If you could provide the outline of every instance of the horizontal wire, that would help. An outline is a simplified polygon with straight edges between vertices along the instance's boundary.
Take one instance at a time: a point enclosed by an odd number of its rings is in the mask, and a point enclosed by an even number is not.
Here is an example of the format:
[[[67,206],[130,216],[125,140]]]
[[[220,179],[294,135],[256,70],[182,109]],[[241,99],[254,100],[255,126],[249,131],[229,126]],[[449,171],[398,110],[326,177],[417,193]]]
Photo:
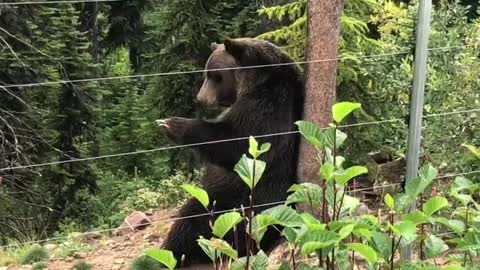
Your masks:
[[[259,65],[235,67],[229,68],[208,69],[185,71],[176,71],[159,73],[143,74],[117,76],[93,78],[65,80],[21,84],[8,84],[3,86],[7,88],[20,87],[29,87],[62,84],[85,82],[103,81],[121,79],[145,78],[149,77],[164,76],[180,75],[202,73],[216,71],[241,70],[245,69],[262,68],[282,66],[298,65],[334,61],[347,60],[352,57],[340,57],[338,58],[311,60],[283,63]],[[392,53],[376,54],[362,56],[360,55],[356,57],[363,59],[408,54],[412,51],[401,51],[403,52]],[[464,48],[475,45],[462,45],[430,48],[429,51],[446,50],[457,48]]]
[[[318,257],[312,257],[310,258],[306,258],[298,260],[296,260],[296,262],[297,268],[300,263],[307,264],[307,265],[310,263],[317,263],[318,261]],[[440,237],[456,234],[455,232],[444,232],[446,233],[433,234],[433,236]],[[280,267],[283,263],[283,262],[281,263],[274,264],[270,267]]]
[[[199,214],[186,216],[182,217],[176,217],[163,219],[150,222],[151,225],[160,223],[175,222],[173,221],[183,220],[214,215],[240,211],[242,210],[242,206],[238,208],[234,208],[206,213]],[[64,236],[60,237],[48,238],[40,240],[31,241],[15,244],[0,246],[0,250],[8,248],[15,247],[32,244],[36,244],[59,240],[67,239],[69,236]],[[107,229],[90,231],[81,233],[77,236],[86,236],[92,234],[96,234],[110,232],[118,230],[127,229],[131,229],[131,226],[119,226],[121,227]],[[382,189],[383,188],[401,185],[399,182],[390,184],[372,187],[355,189],[346,191],[347,195],[348,194],[356,193],[362,191]],[[441,176],[436,177],[435,179],[440,179],[455,176],[467,175],[476,173],[480,173],[480,171],[472,171],[463,173],[449,174]],[[268,206],[279,205],[286,203],[288,201],[284,200],[282,201],[272,202],[263,204],[253,205],[252,208],[256,208]],[[246,207],[243,207],[243,209],[250,209],[250,205]]]
[[[222,214],[232,212],[240,211],[242,209],[240,208],[235,208],[217,211],[215,211],[212,213],[204,213],[193,215],[163,219],[151,222],[150,224],[154,224],[170,222],[201,217],[210,216],[213,214]],[[29,244],[35,244],[53,241],[60,240],[68,238],[68,236],[62,236],[60,237],[48,238],[46,239],[15,244],[0,246],[0,249],[24,245]],[[79,234],[79,236],[84,236],[92,234],[104,233],[119,230],[132,228],[129,226],[120,227],[107,229],[84,232]],[[388,184],[384,185],[375,187],[363,188],[352,190],[345,192],[349,194],[362,191],[380,189],[380,188],[396,186],[400,184]],[[284,200],[282,201],[272,202],[263,204],[253,205],[253,208],[257,208],[261,207],[277,205],[283,204],[288,201]],[[243,207],[243,209],[250,209],[250,206],[246,207]]]
[[[44,4],[65,4],[86,3],[90,3],[111,2],[119,2],[124,0],[67,0],[63,1],[59,0],[54,0],[56,1],[28,1],[8,2],[0,2],[0,6],[11,5],[9,6],[18,5],[25,5]]]
[[[450,178],[460,176],[468,175],[473,174],[480,173],[480,170],[475,170],[477,171],[472,171],[464,173],[450,174],[445,175],[435,178],[437,179]]]
[[[103,159],[119,157],[140,154],[150,153],[154,152],[178,149],[190,147],[214,144],[237,141],[249,139],[249,136],[235,138],[218,140],[187,144],[170,146],[151,149],[113,154],[91,157],[75,159],[55,161],[43,163],[27,165],[22,165],[10,167],[0,168],[0,172],[10,170],[33,168],[47,166],[70,163],[76,162],[91,161]],[[339,128],[354,127],[363,126],[386,123],[400,121],[404,121],[404,118],[393,118],[395,119],[390,119],[375,121],[343,125],[340,125]],[[425,118],[467,113],[474,112],[480,112],[480,108],[478,109],[474,109],[441,113],[431,114],[423,116]],[[296,134],[300,131],[285,131],[287,132],[282,132],[259,135],[253,136],[256,138],[262,138]],[[321,128],[325,130],[329,128]]]

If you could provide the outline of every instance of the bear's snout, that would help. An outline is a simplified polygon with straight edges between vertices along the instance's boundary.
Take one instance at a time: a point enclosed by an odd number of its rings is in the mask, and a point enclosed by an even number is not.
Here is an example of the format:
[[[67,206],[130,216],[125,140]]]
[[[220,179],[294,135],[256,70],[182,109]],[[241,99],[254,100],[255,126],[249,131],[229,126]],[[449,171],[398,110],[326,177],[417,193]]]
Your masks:
[[[207,87],[202,87],[197,95],[197,100],[202,104],[207,106],[214,105],[215,105],[216,101],[216,95],[212,94],[212,90],[211,92]]]

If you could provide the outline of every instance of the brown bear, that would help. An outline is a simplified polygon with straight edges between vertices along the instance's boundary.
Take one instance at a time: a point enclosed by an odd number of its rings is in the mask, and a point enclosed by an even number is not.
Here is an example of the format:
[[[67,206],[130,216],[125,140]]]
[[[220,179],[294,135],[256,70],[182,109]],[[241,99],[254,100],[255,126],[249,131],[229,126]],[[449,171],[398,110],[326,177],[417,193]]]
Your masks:
[[[273,145],[269,151],[260,158],[267,163],[266,171],[253,193],[253,201],[255,205],[285,201],[289,187],[296,182],[296,171],[300,136],[294,132],[282,135],[260,136],[275,133],[283,133],[297,130],[294,123],[302,118],[304,95],[304,86],[301,69],[296,64],[285,64],[294,62],[287,54],[270,42],[250,38],[226,39],[222,45],[213,45],[213,52],[206,64],[205,80],[197,97],[200,102],[209,105],[218,105],[230,107],[214,120],[191,119],[175,117],[161,121],[167,135],[175,144],[193,144],[252,136],[258,136],[258,142],[269,142]],[[201,180],[202,187],[207,191],[211,202],[215,201],[214,211],[221,211],[249,205],[250,190],[234,171],[234,167],[244,153],[248,152],[248,139],[240,139],[220,143],[200,144],[193,147],[202,159],[205,172]],[[197,239],[201,236],[208,239],[212,236],[208,216],[178,219],[171,228],[163,244],[163,248],[172,251],[178,260],[185,254],[184,265],[210,261],[197,244]],[[245,233],[245,224],[240,224],[237,228],[237,236],[229,235],[225,239],[239,252],[239,256],[246,256]],[[208,213],[199,202],[192,198],[179,210],[179,218]],[[267,252],[274,248],[280,238],[279,232],[273,229],[268,231],[260,244],[262,249]],[[268,207],[253,209],[257,214]]]

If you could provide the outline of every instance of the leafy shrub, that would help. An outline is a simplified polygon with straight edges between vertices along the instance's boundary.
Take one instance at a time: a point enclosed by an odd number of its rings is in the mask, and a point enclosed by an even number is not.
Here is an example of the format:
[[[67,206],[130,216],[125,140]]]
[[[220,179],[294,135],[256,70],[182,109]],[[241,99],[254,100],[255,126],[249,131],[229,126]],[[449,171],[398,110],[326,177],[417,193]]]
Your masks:
[[[143,211],[150,209],[156,208],[159,206],[159,202],[162,196],[162,193],[152,191],[147,188],[143,188],[136,191],[132,196],[127,198],[125,202],[122,205],[122,212],[126,215],[136,210]]]
[[[17,264],[18,262],[16,258],[10,254],[6,252],[0,252],[0,266],[7,266]]]
[[[86,262],[82,260],[83,261],[79,261],[74,264],[72,268],[74,270],[90,270],[92,269],[92,265],[91,265]]]
[[[183,184],[191,182],[191,178],[195,179],[199,177],[200,172],[195,170],[193,174],[184,173],[178,170],[175,174],[168,178],[163,180],[155,187],[148,187],[142,188],[133,193],[134,195],[128,197],[121,207],[122,211],[126,215],[136,210],[144,211],[145,210],[157,208],[164,208],[177,206],[183,203],[187,198],[187,197],[180,187]]]
[[[299,254],[304,258],[317,257],[318,266],[309,266],[303,259],[300,263],[292,257],[290,262],[283,262],[281,269],[351,269],[358,265],[355,255],[362,257],[368,269],[473,269],[480,264],[480,206],[474,197],[480,190],[480,185],[460,176],[455,178],[448,190],[444,190],[443,195],[429,189],[438,177],[438,170],[428,164],[420,169],[417,177],[407,182],[403,192],[395,195],[386,194],[383,199],[386,216],[381,215],[375,216],[368,214],[356,215],[355,211],[360,205],[360,201],[347,192],[348,183],[360,175],[367,173],[367,168],[360,166],[344,167],[345,159],[338,153],[348,136],[337,128],[347,115],[360,108],[360,104],[344,102],[335,105],[332,110],[334,122],[325,131],[308,122],[302,121],[296,122],[303,137],[317,149],[319,159],[321,163],[319,184],[311,183],[296,184],[291,187],[286,203],[266,210],[253,217],[251,211],[226,213],[219,216],[212,226],[213,238],[207,239],[200,237],[198,243],[202,249],[215,264],[219,261],[224,261],[234,270],[247,269],[266,270],[268,266],[268,258],[262,250],[252,255],[248,249],[246,257],[239,258],[238,252],[227,242],[222,239],[243,220],[249,220],[246,246],[251,247],[261,242],[265,233],[269,227],[283,227],[281,232],[287,242],[292,254]],[[267,165],[259,156],[270,149],[268,142],[260,146],[252,136],[248,152],[252,158],[243,155],[234,170],[252,191],[260,180]],[[170,269],[174,269],[178,262],[170,250],[151,249],[144,253]],[[398,249],[409,246],[416,247],[421,261],[413,263],[404,263],[398,260]],[[185,190],[199,201],[209,211],[209,195],[201,188],[185,185]],[[299,213],[290,206],[298,203],[307,204],[307,212]],[[438,267],[436,259],[447,257],[446,265]],[[475,155],[480,156],[480,149],[471,147],[466,147]],[[443,237],[446,229],[450,235],[449,246]],[[417,209],[406,213],[417,201],[421,201]],[[453,208],[451,214],[445,216],[445,210]],[[466,268],[457,268],[458,263]],[[318,212],[320,217],[315,216]]]
[[[67,240],[60,244],[54,254],[56,257],[65,258],[73,256],[76,254],[81,253],[86,253],[91,251],[91,247],[87,244],[83,243],[79,233],[72,233],[68,236]]]
[[[41,262],[34,264],[32,268],[32,270],[42,270],[47,268],[48,264],[47,262]]]
[[[173,175],[160,181],[152,177],[140,177],[134,178],[123,172],[119,171],[115,173],[106,172],[104,173],[98,173],[98,189],[95,194],[91,194],[87,190],[83,190],[78,193],[76,203],[70,205],[67,211],[68,218],[63,221],[60,231],[56,236],[66,235],[70,232],[75,231],[83,231],[95,229],[105,229],[114,228],[120,225],[126,216],[135,210],[143,210],[175,206],[181,203],[185,200],[185,195],[179,187],[181,184],[191,182],[198,178],[199,172],[189,173],[178,171]]]
[[[162,269],[162,265],[158,262],[151,258],[147,256],[142,256],[137,258],[136,258],[132,263],[129,268],[129,270],[157,270]]]
[[[19,257],[19,263],[23,265],[24,264],[28,264],[36,262],[40,262],[48,260],[49,256],[48,251],[44,248],[38,245],[33,245],[25,249]]]
[[[177,206],[183,204],[188,197],[182,190],[180,187],[183,184],[194,182],[198,181],[202,172],[195,169],[193,173],[187,173],[180,171],[176,171],[175,174],[159,183],[158,187],[154,188],[161,194],[159,205],[162,207],[170,207]]]

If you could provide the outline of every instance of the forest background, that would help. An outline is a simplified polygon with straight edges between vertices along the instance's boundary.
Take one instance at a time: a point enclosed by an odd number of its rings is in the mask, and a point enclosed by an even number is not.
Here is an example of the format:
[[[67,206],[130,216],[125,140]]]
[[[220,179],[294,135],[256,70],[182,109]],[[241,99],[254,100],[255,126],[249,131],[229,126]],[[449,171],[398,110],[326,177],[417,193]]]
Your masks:
[[[163,76],[140,76],[176,71],[202,70],[210,52],[210,42],[221,42],[224,37],[258,37],[270,40],[283,47],[298,61],[305,60],[306,34],[306,1],[261,0],[171,0],[165,1],[129,0],[116,2],[34,5],[0,5],[0,245],[12,240],[25,241],[76,231],[111,228],[118,226],[131,211],[176,206],[185,196],[178,186],[183,183],[194,182],[199,178],[190,149],[156,151],[82,162],[69,162],[39,167],[30,165],[153,149],[169,145],[154,120],[172,116],[199,117],[216,115],[218,109],[201,109],[194,100],[203,78],[201,72]],[[379,153],[386,160],[401,159],[406,154],[409,96],[413,74],[413,55],[418,1],[346,0],[342,23],[337,99],[360,102],[363,108],[350,122],[401,119],[371,126],[362,126],[345,129],[350,138],[346,151],[347,160],[353,163],[373,165],[372,153]],[[435,1],[431,25],[430,49],[424,111],[427,115],[480,108],[480,53],[477,48],[480,42],[479,0]],[[480,146],[480,112],[425,118],[422,159],[430,162],[442,172],[466,172],[480,169],[469,154],[459,146],[463,143]],[[113,79],[68,83],[48,83],[99,77],[122,77]],[[472,180],[480,181],[478,176],[471,176]]]

